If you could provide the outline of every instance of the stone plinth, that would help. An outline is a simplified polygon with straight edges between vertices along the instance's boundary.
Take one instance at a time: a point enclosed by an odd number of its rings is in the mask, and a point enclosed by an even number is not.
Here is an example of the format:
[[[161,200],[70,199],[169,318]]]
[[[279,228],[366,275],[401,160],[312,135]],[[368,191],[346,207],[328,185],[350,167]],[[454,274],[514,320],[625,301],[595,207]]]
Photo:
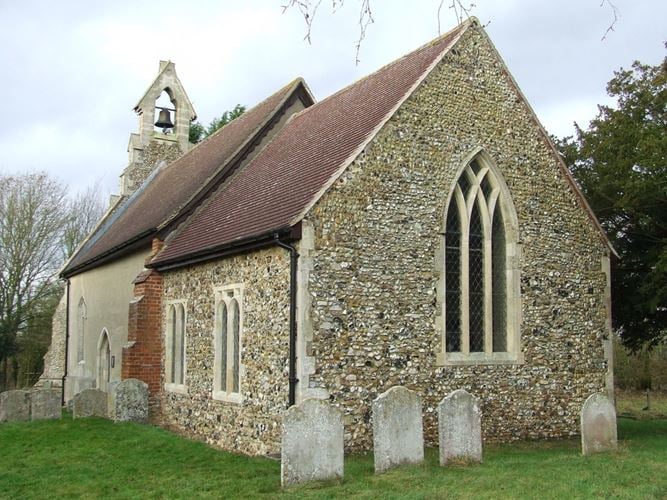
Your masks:
[[[62,416],[62,393],[59,391],[48,389],[44,389],[42,390],[37,390],[30,393],[31,416],[31,420],[54,419],[60,419]]]
[[[98,417],[106,418],[108,415],[108,408],[107,393],[103,391],[95,389],[87,389],[77,394],[73,399],[73,418]]]
[[[127,422],[146,423],[148,420],[148,387],[146,383],[137,379],[129,379],[118,382],[113,382],[109,384],[108,405],[109,418],[117,422]]]
[[[422,462],[424,457],[422,413],[421,397],[415,392],[399,386],[390,389],[374,400],[372,407],[374,454],[375,472],[380,473],[392,467],[403,464],[413,464]]]
[[[286,486],[311,481],[342,478],[344,463],[343,426],[341,412],[326,401],[314,399],[307,399],[300,404],[289,408],[284,416],[282,426],[281,477],[281,485]]]
[[[28,391],[18,390],[12,390],[0,393],[0,422],[28,421],[30,418],[30,395]]]
[[[481,412],[478,400],[465,390],[460,389],[449,393],[438,406],[439,443],[440,464],[445,465],[452,461],[467,461],[482,462]]]
[[[614,407],[610,400],[605,396],[601,394],[592,394],[585,402],[581,411],[581,429],[582,451],[583,455],[588,455],[601,452],[613,451],[617,449],[617,438],[616,415]]]

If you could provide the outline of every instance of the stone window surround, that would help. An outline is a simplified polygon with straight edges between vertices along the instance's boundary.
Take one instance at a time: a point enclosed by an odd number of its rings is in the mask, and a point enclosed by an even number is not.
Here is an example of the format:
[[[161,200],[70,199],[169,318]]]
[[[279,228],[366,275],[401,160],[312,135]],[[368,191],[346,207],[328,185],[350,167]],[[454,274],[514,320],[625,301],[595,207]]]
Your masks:
[[[85,350],[84,351],[85,345],[85,324],[87,317],[87,306],[84,297],[81,297],[78,305],[77,312],[77,360],[79,364],[85,364],[84,356]]]
[[[489,155],[481,148],[476,148],[462,163],[457,172],[448,194],[443,219],[440,246],[436,260],[436,271],[439,277],[437,293],[438,299],[438,311],[435,323],[436,332],[440,341],[440,349],[436,357],[436,365],[441,366],[450,366],[492,364],[524,364],[524,358],[521,348],[521,307],[519,266],[521,249],[518,240],[518,219],[509,190],[501,173]],[[502,206],[504,218],[506,245],[507,279],[506,309],[507,345],[507,352],[493,352],[489,341],[485,341],[485,352],[446,352],[445,332],[445,236],[446,214],[453,197],[461,192],[456,189],[459,179],[474,159],[481,167],[480,178],[489,170],[493,175],[488,179],[493,181],[492,186],[497,192],[497,202]],[[490,287],[485,287],[485,301],[492,301]],[[461,285],[463,295],[467,292],[467,282],[463,279]],[[467,314],[464,303],[463,317]],[[487,331],[485,336],[492,334]]]
[[[242,404],[243,400],[242,384],[245,373],[245,368],[243,364],[241,355],[243,343],[244,319],[244,309],[243,304],[244,286],[241,282],[212,287],[215,299],[214,308],[215,314],[213,335],[214,349],[214,359],[213,382],[212,399],[237,404]],[[222,347],[221,338],[222,329],[220,324],[219,311],[220,302],[224,302],[227,307],[227,359],[225,365],[227,372],[227,385],[230,386],[232,373],[229,367],[233,360],[233,332],[231,326],[234,317],[230,312],[231,299],[237,300],[239,315],[238,321],[239,327],[239,358],[238,362],[239,370],[239,392],[231,392],[220,387],[220,377],[222,368],[221,357],[221,352]]]
[[[169,392],[183,394],[187,394],[187,301],[182,299],[180,300],[172,300],[166,302],[166,322],[167,328],[165,334],[166,338],[164,343],[165,347],[165,380],[164,389]],[[171,369],[172,363],[172,342],[174,341],[176,332],[176,324],[180,320],[182,321],[183,333],[183,358],[182,362],[183,380],[182,384],[172,382],[168,382],[172,377]],[[173,323],[170,314],[172,307],[176,309],[176,319]],[[179,318],[177,305],[182,305],[183,316]]]

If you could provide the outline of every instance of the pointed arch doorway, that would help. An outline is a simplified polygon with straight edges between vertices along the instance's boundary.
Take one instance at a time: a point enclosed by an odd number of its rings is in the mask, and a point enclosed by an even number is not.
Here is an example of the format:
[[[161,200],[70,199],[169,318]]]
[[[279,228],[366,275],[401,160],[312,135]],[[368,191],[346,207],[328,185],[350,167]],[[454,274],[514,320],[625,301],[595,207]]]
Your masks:
[[[110,379],[111,365],[111,355],[109,338],[107,330],[103,329],[98,343],[97,368],[97,388],[103,391],[107,391],[108,383]]]

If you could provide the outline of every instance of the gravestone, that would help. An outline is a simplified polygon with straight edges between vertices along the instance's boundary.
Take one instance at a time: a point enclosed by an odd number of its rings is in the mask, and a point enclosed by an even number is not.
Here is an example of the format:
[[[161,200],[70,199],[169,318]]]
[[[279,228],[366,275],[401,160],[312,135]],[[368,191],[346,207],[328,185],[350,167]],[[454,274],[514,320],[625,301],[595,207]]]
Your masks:
[[[30,395],[28,391],[18,390],[5,391],[7,392],[0,393],[0,422],[7,422],[26,421],[30,420]]]
[[[585,455],[602,452],[617,450],[617,438],[616,415],[614,407],[610,400],[605,396],[601,394],[592,394],[585,402],[581,411],[581,427],[582,453]]]
[[[375,472],[380,473],[392,467],[403,464],[412,464],[421,463],[424,458],[422,411],[421,397],[415,392],[400,386],[396,386],[377,397],[372,404],[374,455]]]
[[[439,442],[440,464],[445,465],[450,462],[458,460],[482,462],[481,412],[478,399],[463,389],[459,389],[452,392],[442,399],[438,407]]]
[[[148,385],[139,379],[127,379],[120,381],[112,382],[109,384],[108,403],[108,409],[109,417],[116,422],[127,422],[146,423],[148,420]]]
[[[283,417],[282,428],[281,467],[281,486],[288,486],[309,481],[343,478],[344,448],[344,439],[342,417],[340,411],[324,400],[314,399],[307,399],[300,404],[289,408]]]
[[[74,396],[73,401],[73,418],[98,417],[106,418],[108,415],[108,408],[107,393],[103,391],[95,389],[87,389]]]
[[[31,420],[56,419],[60,419],[62,416],[62,392],[49,389],[43,389],[30,392],[31,416]]]

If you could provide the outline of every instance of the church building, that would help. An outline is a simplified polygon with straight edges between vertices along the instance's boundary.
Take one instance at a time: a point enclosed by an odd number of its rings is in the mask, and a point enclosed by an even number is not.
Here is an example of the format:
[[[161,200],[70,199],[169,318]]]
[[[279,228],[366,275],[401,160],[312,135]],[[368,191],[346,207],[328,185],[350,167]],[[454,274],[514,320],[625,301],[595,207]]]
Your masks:
[[[66,400],[87,387],[106,388],[110,381],[137,377],[149,385],[152,421],[224,449],[249,454],[270,454],[280,452],[280,423],[286,408],[307,398],[326,398],[344,413],[346,450],[366,450],[372,447],[371,402],[395,384],[417,391],[423,399],[426,443],[437,442],[436,404],[451,390],[465,389],[481,399],[483,436],[490,441],[577,435],[580,407],[590,394],[612,390],[609,260],[614,251],[571,175],[478,20],[472,20],[317,103],[303,80],[297,78],[195,146],[188,143],[188,125],[197,116],[171,62],[160,62],[160,73],[136,106],[140,132],[130,135],[129,164],[121,176],[121,193],[107,214],[62,270],[68,288],[63,304],[67,360],[64,387]]]

